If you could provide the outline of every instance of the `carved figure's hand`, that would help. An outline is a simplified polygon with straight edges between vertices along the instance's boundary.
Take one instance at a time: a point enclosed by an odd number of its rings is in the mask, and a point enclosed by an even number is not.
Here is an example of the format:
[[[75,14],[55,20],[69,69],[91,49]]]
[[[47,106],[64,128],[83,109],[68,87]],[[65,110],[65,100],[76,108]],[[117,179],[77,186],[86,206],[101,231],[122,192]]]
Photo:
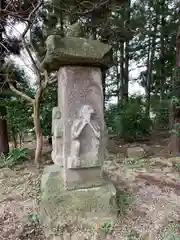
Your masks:
[[[74,139],[78,138],[86,124],[87,124],[87,122],[83,120],[81,121],[82,120],[78,120],[73,124],[72,129],[72,138]]]
[[[97,138],[99,139],[100,137],[100,126],[99,128],[98,124],[94,126],[95,125],[92,125],[89,121],[89,124],[92,129],[93,130],[96,137]]]

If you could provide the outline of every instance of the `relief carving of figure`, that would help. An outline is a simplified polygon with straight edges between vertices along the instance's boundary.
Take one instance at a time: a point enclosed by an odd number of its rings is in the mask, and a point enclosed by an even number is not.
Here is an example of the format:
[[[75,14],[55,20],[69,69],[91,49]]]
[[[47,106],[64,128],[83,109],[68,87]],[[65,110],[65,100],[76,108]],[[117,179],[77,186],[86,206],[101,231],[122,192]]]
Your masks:
[[[62,147],[62,134],[63,136],[62,126],[61,113],[59,107],[54,107],[52,113],[52,146],[53,150],[51,154],[51,155],[53,162],[59,164],[57,165],[61,165]]]
[[[79,138],[84,128],[88,125],[91,129],[93,132],[95,137],[98,141],[99,143],[100,133],[100,129],[97,123],[91,120],[91,116],[95,113],[93,109],[90,105],[85,105],[80,109],[79,118],[75,120],[72,126],[71,133],[71,141],[72,139],[71,147],[71,151],[70,156],[68,160],[69,168],[71,168],[81,166],[80,157],[80,140]]]

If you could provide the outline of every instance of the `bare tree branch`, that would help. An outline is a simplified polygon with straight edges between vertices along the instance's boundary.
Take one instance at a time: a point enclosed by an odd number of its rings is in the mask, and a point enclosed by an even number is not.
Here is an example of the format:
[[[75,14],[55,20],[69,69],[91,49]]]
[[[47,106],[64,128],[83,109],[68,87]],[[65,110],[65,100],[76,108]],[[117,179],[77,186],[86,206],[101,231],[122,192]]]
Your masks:
[[[37,12],[41,6],[43,2],[43,0],[41,0],[30,14],[27,20],[26,19],[27,23],[27,24],[25,29],[22,34],[21,39],[23,43],[23,45],[27,52],[31,60],[35,71],[38,77],[39,80],[40,78],[40,73],[39,66],[37,66],[35,59],[33,57],[29,47],[28,48],[28,43],[26,42],[25,37],[29,29],[30,30],[32,26],[32,25],[34,22],[36,18],[32,19],[33,14],[37,13]],[[32,45],[31,42],[30,44]]]
[[[49,85],[53,84],[57,82],[57,78],[54,79],[48,82]]]
[[[40,77],[40,73],[39,68],[36,63],[35,59],[33,57],[29,47],[28,46],[28,45],[25,40],[26,39],[22,39],[23,45],[26,50],[28,54],[28,55],[32,62],[33,68],[39,79]]]
[[[41,6],[43,4],[43,0],[42,0],[37,4],[33,4],[33,2],[32,0],[30,1],[29,2],[30,7],[29,7],[25,9],[21,8],[21,4],[20,3],[18,7],[17,4],[18,3],[11,1],[6,1],[6,7],[3,9],[0,8],[1,14],[2,19],[3,17],[6,18],[8,16],[10,16],[14,18],[20,19],[26,22],[30,22],[33,17],[33,16]],[[29,12],[31,9],[32,7],[32,10],[29,15]],[[27,16],[28,17],[23,17],[23,16]]]
[[[49,80],[48,73],[46,69],[44,72],[44,74],[45,80],[42,86],[44,90],[46,88]]]
[[[75,15],[74,14],[81,16],[84,16],[94,12],[101,9],[102,8],[111,2],[111,0],[101,0],[97,3],[95,3],[88,1],[82,1],[80,2],[72,8],[71,9],[67,7],[67,6],[64,1],[60,1],[60,3],[65,7],[63,8],[64,7],[59,7],[55,5],[54,4],[54,8],[64,11],[67,13]],[[92,7],[88,7],[88,9],[84,11],[78,11],[77,9],[83,8],[87,8],[87,5],[89,5]]]
[[[28,31],[31,27],[34,21],[34,18],[32,21],[32,18],[33,14],[37,13],[37,12],[43,3],[43,0],[41,0],[29,15],[28,19],[26,19],[27,24],[28,23],[22,35],[22,38],[24,38]]]
[[[32,103],[33,104],[34,103],[34,99],[33,99],[27,95],[20,91],[15,88],[12,83],[8,81],[9,86],[12,91],[26,100]]]

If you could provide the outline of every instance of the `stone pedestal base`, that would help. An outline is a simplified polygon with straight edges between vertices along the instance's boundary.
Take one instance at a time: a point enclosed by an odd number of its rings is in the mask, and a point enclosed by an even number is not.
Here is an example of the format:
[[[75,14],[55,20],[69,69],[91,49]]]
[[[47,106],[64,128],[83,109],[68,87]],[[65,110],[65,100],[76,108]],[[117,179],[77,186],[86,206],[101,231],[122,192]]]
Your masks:
[[[61,168],[57,169],[57,166],[52,165],[45,168],[41,183],[42,191],[41,213],[42,217],[42,221],[45,228],[46,235],[52,239],[55,235],[59,236],[70,228],[77,229],[75,228],[86,230],[94,232],[93,227],[100,226],[104,224],[109,224],[113,225],[116,220],[117,214],[117,208],[115,202],[115,189],[113,185],[109,184],[105,184],[99,187],[93,188],[73,190],[65,190],[60,169]]]

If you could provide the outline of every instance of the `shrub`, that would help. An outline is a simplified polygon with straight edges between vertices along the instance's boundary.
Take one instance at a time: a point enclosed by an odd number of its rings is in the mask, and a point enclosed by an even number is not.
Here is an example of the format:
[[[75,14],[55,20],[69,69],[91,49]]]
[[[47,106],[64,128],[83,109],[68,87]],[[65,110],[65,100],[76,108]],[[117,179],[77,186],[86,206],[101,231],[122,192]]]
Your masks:
[[[109,131],[109,133],[115,133],[116,129],[114,118],[117,116],[118,112],[118,106],[116,105],[111,105],[107,111],[105,111],[105,121]]]
[[[152,108],[153,114],[155,115],[153,121],[155,130],[156,129],[168,129],[169,125],[169,108],[170,102],[167,98],[167,100],[163,100],[162,102],[156,102]]]
[[[127,103],[121,106],[116,106],[116,111],[115,109],[115,105],[106,112],[106,119],[107,125],[112,127],[114,133],[115,133],[120,137],[126,140],[131,141],[144,137],[150,134],[151,127],[152,125],[152,120],[147,117],[145,113],[145,109],[141,100],[137,98],[131,98],[128,103]]]
[[[7,156],[3,156],[3,158],[1,155],[0,162],[1,162],[0,165],[1,167],[5,167],[6,166],[11,168],[12,167],[18,164],[20,164],[24,162],[26,159],[27,161],[27,155],[29,151],[27,148],[21,148],[23,149],[15,148],[10,150]]]

